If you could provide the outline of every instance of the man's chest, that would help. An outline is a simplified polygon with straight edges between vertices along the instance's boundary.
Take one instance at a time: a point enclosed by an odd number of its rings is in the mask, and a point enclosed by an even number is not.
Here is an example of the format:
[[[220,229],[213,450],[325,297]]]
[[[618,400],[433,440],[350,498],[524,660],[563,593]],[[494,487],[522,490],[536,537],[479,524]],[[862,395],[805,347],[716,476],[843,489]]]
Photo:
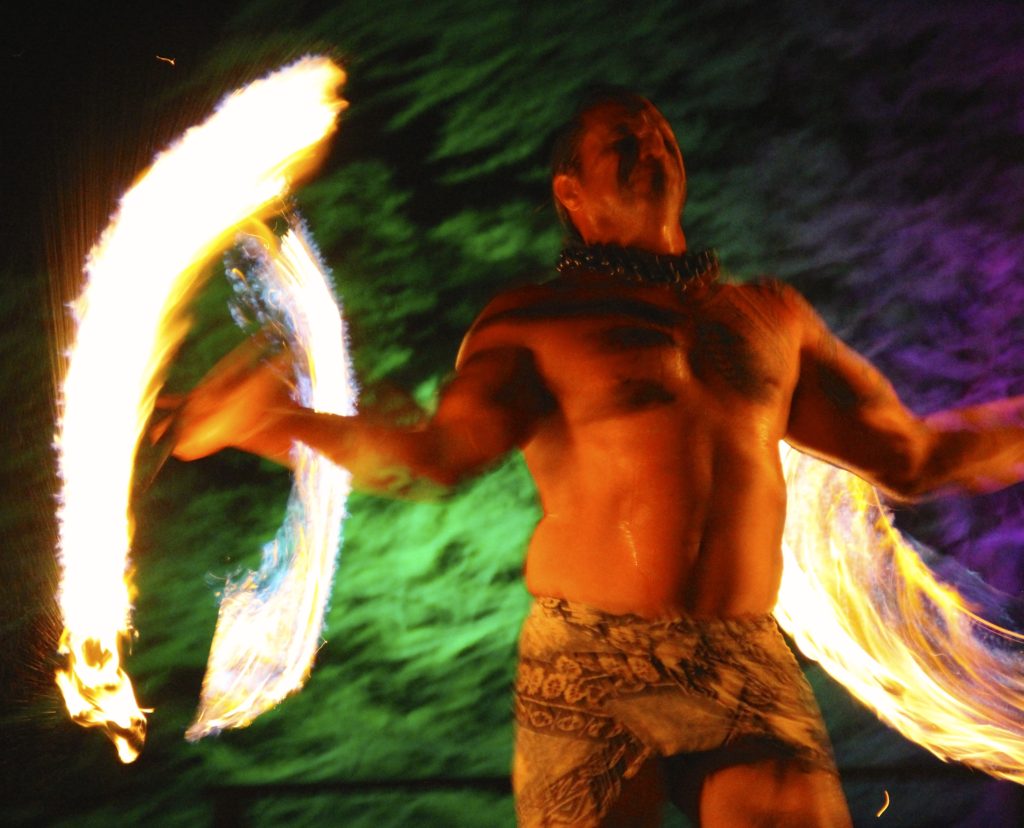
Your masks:
[[[530,342],[547,385],[564,406],[620,414],[674,405],[692,408],[712,399],[740,406],[770,406],[787,397],[796,378],[798,348],[783,319],[754,303],[726,300],[706,307],[672,308],[644,302],[609,303],[603,308],[592,302],[588,312],[583,303],[538,325]]]

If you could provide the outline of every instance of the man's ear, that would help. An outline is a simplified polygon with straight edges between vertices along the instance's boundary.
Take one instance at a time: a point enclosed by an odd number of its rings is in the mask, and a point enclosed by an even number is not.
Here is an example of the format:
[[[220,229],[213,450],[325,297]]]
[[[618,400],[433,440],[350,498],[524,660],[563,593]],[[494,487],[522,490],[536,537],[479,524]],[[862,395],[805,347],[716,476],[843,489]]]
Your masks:
[[[574,176],[564,173],[560,173],[555,175],[552,181],[552,187],[554,195],[570,214],[579,208],[580,200],[580,193],[579,182]]]

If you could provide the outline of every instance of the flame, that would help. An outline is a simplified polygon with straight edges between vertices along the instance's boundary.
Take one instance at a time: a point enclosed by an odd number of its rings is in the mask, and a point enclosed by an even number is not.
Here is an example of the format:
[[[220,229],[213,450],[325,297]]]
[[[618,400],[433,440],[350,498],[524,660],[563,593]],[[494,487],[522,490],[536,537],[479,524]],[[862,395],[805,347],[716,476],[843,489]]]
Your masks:
[[[317,651],[336,567],[346,500],[350,489],[350,473],[302,444],[294,445],[295,480],[284,522],[274,541],[265,547],[261,569],[225,587],[204,682],[199,710],[185,737],[193,741],[226,728],[243,726],[303,686]],[[354,414],[356,389],[347,350],[343,321],[324,270],[302,227],[296,225],[279,240],[265,228],[245,247],[257,260],[257,279],[263,285],[262,298],[283,319],[298,384],[298,401],[306,407],[338,414]]]
[[[167,363],[188,328],[180,310],[206,276],[202,266],[249,217],[267,211],[299,175],[312,171],[345,103],[335,94],[346,75],[327,58],[309,57],[229,95],[205,123],[191,129],[161,155],[122,198],[119,209],[86,260],[86,286],[72,307],[77,328],[62,389],[62,410],[55,444],[62,487],[58,509],[61,580],[58,597],[65,627],[59,646],[68,666],[56,678],[72,718],[85,726],[103,726],[124,762],[135,759],[145,737],[145,719],[120,661],[122,647],[130,641],[132,596],[126,569],[133,529],[129,504],[134,458]]]
[[[940,582],[921,558],[928,553],[895,530],[873,487],[853,475],[782,446],[788,491],[788,511],[783,548],[784,574],[775,616],[805,654],[821,663],[824,668],[889,725],[944,760],[956,760],[1000,778],[1024,783],[1024,636],[984,619],[952,584]]]

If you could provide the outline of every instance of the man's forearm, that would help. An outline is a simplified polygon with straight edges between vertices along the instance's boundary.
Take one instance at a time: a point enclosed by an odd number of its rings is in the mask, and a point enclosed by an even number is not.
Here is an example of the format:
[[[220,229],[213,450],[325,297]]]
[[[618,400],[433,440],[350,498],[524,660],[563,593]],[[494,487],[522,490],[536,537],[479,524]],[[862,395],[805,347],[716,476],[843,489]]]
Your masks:
[[[1024,396],[986,404],[936,413],[925,418],[932,443],[920,476],[917,495],[924,495],[953,490],[973,492],[990,492],[1024,480]]]
[[[358,488],[394,497],[435,498],[450,492],[468,470],[455,469],[447,458],[437,430],[430,426],[407,428],[376,424],[358,416],[343,416],[296,408],[276,412],[270,417],[266,429],[238,440],[237,447],[287,465],[293,441],[304,443],[352,473],[354,485]]]

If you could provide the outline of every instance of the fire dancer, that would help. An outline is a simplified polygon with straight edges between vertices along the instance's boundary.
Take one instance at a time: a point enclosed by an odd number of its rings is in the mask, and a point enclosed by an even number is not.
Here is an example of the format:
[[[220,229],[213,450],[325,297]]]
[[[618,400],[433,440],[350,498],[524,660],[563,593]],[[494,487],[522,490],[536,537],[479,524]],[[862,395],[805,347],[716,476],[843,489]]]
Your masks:
[[[552,193],[572,239],[560,257],[557,279],[504,293],[489,303],[465,337],[452,379],[430,420],[414,429],[313,412],[295,407],[272,365],[250,371],[234,359],[194,390],[180,412],[175,454],[190,460],[231,445],[284,461],[293,439],[307,443],[352,470],[356,486],[401,497],[447,491],[519,447],[536,482],[544,512],[526,552],[525,584],[536,599],[522,630],[516,689],[517,736],[513,775],[521,825],[657,825],[666,795],[703,825],[849,825],[849,818],[826,733],[809,688],[770,615],[780,583],[785,490],[778,449],[780,439],[855,472],[898,498],[911,499],[946,490],[991,490],[1024,477],[1024,400],[918,418],[908,411],[876,368],[836,340],[797,292],[778,283],[721,284],[714,252],[690,253],[680,219],[686,195],[684,163],[672,129],[649,100],[614,90],[588,100],[561,131],[554,151]]]

